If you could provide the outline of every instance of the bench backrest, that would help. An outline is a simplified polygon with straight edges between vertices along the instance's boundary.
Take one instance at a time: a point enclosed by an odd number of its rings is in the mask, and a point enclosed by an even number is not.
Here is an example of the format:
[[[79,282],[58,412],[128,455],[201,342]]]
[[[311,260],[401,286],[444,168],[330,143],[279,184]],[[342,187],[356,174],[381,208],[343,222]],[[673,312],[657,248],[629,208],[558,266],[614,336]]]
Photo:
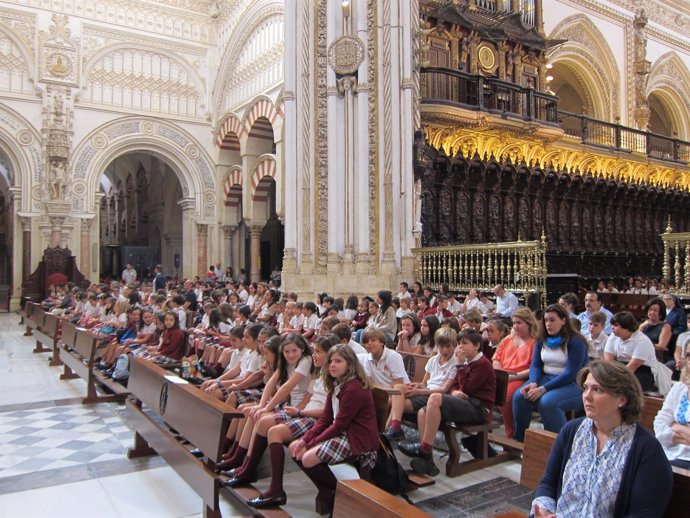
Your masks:
[[[169,426],[177,431],[214,462],[219,462],[222,456],[224,441],[230,421],[234,417],[242,416],[241,412],[208,396],[202,391],[149,361],[135,357],[130,363],[130,374],[128,384],[128,391],[162,418]]]
[[[38,304],[28,301],[25,303],[24,310],[24,316],[27,317],[31,317],[36,306],[40,306]]]
[[[663,405],[664,400],[661,398],[648,396],[644,396],[642,409],[640,417],[640,424],[646,429],[652,433],[654,433],[653,426],[654,420],[657,414]]]
[[[407,372],[411,382],[420,383],[425,375],[425,367],[431,356],[423,355],[407,352],[400,352],[403,358],[406,372]]]
[[[45,319],[46,314],[45,310],[41,307],[37,305],[35,306],[33,311],[31,317],[37,327],[40,328],[42,327]]]
[[[96,338],[89,332],[83,329],[78,329],[76,339],[74,343],[73,349],[76,353],[85,358],[91,359],[96,347]]]
[[[62,325],[61,342],[66,346],[72,348],[75,342],[77,334],[77,329],[76,325],[68,321],[63,321]]]
[[[58,331],[60,324],[60,319],[55,315],[46,312],[43,323],[41,326],[41,331],[48,336],[54,338],[57,336]]]
[[[495,406],[504,406],[506,402],[507,398],[508,387],[509,381],[509,372],[501,369],[494,369],[496,376],[496,387]]]
[[[664,516],[666,518],[687,518],[690,507],[690,470],[673,467],[673,491],[671,500]]]
[[[522,463],[520,478],[520,484],[532,490],[536,490],[543,476],[546,464],[552,447],[557,437],[556,433],[541,430],[527,429],[525,435]]]
[[[386,492],[374,485],[362,479],[339,481],[337,485],[335,503],[332,516],[336,518],[348,518],[355,516],[385,518],[432,518],[429,514],[417,508],[403,500]]]

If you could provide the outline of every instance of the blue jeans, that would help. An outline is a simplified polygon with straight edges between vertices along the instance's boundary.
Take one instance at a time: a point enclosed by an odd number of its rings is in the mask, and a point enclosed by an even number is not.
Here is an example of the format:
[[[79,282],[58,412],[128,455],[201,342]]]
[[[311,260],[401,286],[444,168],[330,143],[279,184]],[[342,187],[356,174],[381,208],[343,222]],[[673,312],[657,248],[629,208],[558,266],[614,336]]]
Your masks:
[[[545,430],[557,433],[566,423],[566,411],[583,409],[582,392],[578,385],[573,381],[564,386],[548,391],[536,401],[530,401],[523,396],[520,390],[516,391],[513,398],[513,407],[515,431],[514,439],[523,443],[525,430],[529,427],[534,406],[539,411]],[[542,386],[557,375],[544,374],[538,386]]]

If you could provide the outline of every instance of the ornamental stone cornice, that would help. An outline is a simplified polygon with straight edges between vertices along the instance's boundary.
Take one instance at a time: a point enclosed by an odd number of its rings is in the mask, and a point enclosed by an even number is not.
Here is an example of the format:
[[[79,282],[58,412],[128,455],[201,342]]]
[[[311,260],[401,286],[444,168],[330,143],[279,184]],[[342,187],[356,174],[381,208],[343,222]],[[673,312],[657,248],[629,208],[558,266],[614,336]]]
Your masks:
[[[134,29],[211,44],[216,44],[215,20],[208,14],[209,4],[203,0],[69,0],[41,0],[40,7],[51,12],[127,27]],[[14,0],[14,4],[30,8],[35,8],[36,0]],[[188,27],[183,34],[179,27]]]

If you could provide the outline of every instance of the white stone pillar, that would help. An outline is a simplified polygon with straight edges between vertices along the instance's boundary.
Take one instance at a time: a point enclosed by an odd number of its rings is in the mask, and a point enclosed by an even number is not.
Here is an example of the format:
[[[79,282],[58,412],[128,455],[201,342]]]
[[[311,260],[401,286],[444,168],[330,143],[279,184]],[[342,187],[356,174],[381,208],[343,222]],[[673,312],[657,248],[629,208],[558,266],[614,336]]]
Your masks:
[[[178,203],[182,210],[182,252],[180,273],[182,277],[194,278],[198,269],[197,260],[197,241],[196,237],[197,231],[195,217],[195,210],[196,204],[194,198],[182,198]]]

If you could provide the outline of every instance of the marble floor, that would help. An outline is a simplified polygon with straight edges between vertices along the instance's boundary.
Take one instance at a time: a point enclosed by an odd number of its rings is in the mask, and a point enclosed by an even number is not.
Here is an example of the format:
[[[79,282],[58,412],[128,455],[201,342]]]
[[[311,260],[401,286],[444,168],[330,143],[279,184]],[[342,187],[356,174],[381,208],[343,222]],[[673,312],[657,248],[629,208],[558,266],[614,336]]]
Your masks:
[[[85,393],[85,384],[80,380],[59,381],[62,368],[48,366],[48,353],[33,354],[33,339],[24,336],[17,314],[0,313],[0,518],[56,517],[121,518],[153,517],[174,518],[202,516],[201,500],[183,480],[157,456],[133,460],[126,459],[126,451],[132,441],[132,434],[123,418],[123,407],[116,404],[81,405],[80,399]],[[501,476],[518,481],[521,463],[513,461],[452,479],[439,474],[434,485],[409,494],[412,501],[420,501]],[[284,479],[289,501],[285,508],[294,517],[318,517],[314,510],[314,487],[300,471],[292,471]],[[220,496],[223,517],[240,516],[230,501]],[[267,487],[269,480],[263,479],[255,485],[260,489]],[[401,455],[400,462],[407,467],[409,460]]]

